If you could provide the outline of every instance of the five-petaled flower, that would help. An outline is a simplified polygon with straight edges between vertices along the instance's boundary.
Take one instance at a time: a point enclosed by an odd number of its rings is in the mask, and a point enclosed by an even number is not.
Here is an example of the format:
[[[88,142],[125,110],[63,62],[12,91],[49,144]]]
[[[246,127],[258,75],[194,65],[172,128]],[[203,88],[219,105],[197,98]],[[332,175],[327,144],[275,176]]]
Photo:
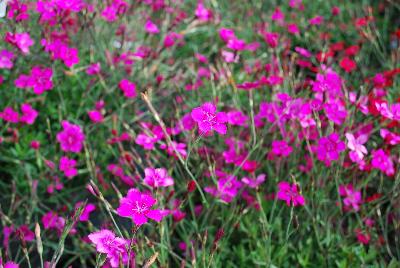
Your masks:
[[[298,192],[298,187],[296,183],[291,184],[288,182],[283,181],[285,182],[281,182],[277,184],[279,189],[277,194],[277,198],[281,200],[285,201],[288,206],[304,206],[305,202],[305,200],[303,196]]]
[[[65,152],[71,152],[78,153],[82,150],[85,137],[81,127],[78,125],[73,124],[67,121],[62,121],[62,123],[63,131],[59,132],[57,135],[57,140],[60,144],[61,145],[61,149]]]
[[[168,175],[167,170],[164,168],[146,168],[145,171],[145,177],[144,182],[148,185],[154,188],[162,187],[166,187],[170,186],[174,184],[174,179],[169,176]]]
[[[207,102],[202,105],[193,109],[191,113],[193,120],[197,122],[201,133],[207,133],[210,131],[214,130],[220,134],[225,135],[227,131],[227,127],[226,124],[228,120],[226,113],[222,112],[216,113],[216,106],[209,102]]]
[[[149,218],[159,222],[162,220],[163,216],[160,210],[151,210],[152,206],[156,204],[156,200],[151,195],[143,193],[136,189],[130,189],[126,197],[122,198],[120,201],[120,205],[117,210],[118,214],[123,217],[130,217],[136,225],[140,226],[148,222],[148,218]]]

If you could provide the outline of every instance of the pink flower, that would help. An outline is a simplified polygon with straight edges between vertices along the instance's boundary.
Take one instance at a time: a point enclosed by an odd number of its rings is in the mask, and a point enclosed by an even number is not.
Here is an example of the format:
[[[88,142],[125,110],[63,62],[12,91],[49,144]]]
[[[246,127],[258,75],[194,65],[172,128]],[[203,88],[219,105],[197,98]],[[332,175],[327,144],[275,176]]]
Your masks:
[[[278,183],[278,188],[277,198],[286,202],[287,206],[304,206],[305,202],[305,201],[304,197],[300,194],[299,194],[297,185],[295,183],[291,184],[288,182],[282,182]]]
[[[207,133],[213,130],[220,134],[225,135],[227,131],[227,128],[225,124],[228,120],[227,115],[223,112],[216,113],[216,106],[209,102],[205,102],[202,106],[194,108],[191,113],[192,118],[197,122],[201,133]]]
[[[148,218],[152,219],[158,222],[162,221],[162,215],[160,210],[151,210],[151,207],[156,204],[156,200],[150,195],[141,193],[138,189],[130,189],[126,197],[122,198],[120,201],[120,205],[117,210],[118,214],[123,217],[130,217],[136,225],[140,226],[147,223]]]
[[[43,216],[41,220],[44,227],[44,229],[55,229],[59,231],[60,232],[62,231],[65,225],[65,219],[61,217],[58,216],[58,214],[52,211],[50,211],[44,215]]]
[[[147,20],[145,24],[145,31],[150,34],[158,34],[160,32],[157,25],[152,22],[151,20]]]
[[[82,150],[85,137],[81,127],[79,125],[71,124],[70,122],[66,121],[62,121],[62,123],[63,131],[59,132],[57,135],[57,140],[60,144],[61,145],[61,149],[65,152],[71,152],[78,153]]]
[[[342,142],[339,138],[339,134],[335,133],[333,133],[326,137],[321,137],[318,142],[318,146],[316,147],[316,151],[318,160],[323,161],[328,166],[330,165],[331,161],[335,161],[339,159],[340,152],[344,151],[346,146],[344,142]]]
[[[231,39],[236,38],[234,31],[231,29],[225,28],[221,28],[219,31],[219,35],[221,39],[225,42],[227,42]]]
[[[391,145],[395,145],[400,144],[400,135],[397,134],[389,131],[390,130],[385,129],[381,129],[380,132],[381,137],[385,140],[385,143],[387,143]]]
[[[73,159],[68,159],[70,158],[64,156],[60,158],[59,167],[60,170],[63,171],[64,175],[68,178],[71,178],[77,175],[77,170],[75,167],[77,162]]]
[[[12,34],[14,33],[7,32],[5,37],[5,41],[19,48],[23,54],[27,54],[30,52],[29,49],[34,43],[34,42],[30,37],[29,33],[18,33]]]
[[[11,69],[13,66],[13,61],[15,57],[14,53],[5,49],[4,49],[0,51],[0,69]]]
[[[256,188],[264,182],[265,180],[266,175],[264,174],[260,174],[255,178],[251,178],[245,177],[240,180],[249,187],[252,188]]]
[[[88,238],[96,247],[97,252],[106,254],[111,266],[115,268],[120,267],[120,262],[125,265],[128,261],[128,255],[127,248],[130,242],[120,237],[116,237],[112,231],[104,229],[100,231],[89,234]]]
[[[157,138],[149,136],[143,133],[137,136],[135,140],[136,144],[141,145],[144,149],[149,150],[153,150],[155,146],[156,141],[157,143]]]
[[[283,141],[275,140],[272,143],[272,151],[274,155],[278,156],[282,156],[286,157],[290,155],[293,150],[288,144],[286,141],[282,140]]]
[[[101,71],[101,64],[99,62],[91,64],[88,68],[87,66],[86,73],[89,75],[95,75],[100,73]]]
[[[108,22],[112,22],[116,20],[117,20],[118,17],[116,16],[118,15],[117,10],[118,12],[117,7],[113,6],[106,6],[101,13],[101,16]]]
[[[364,155],[368,154],[368,152],[366,148],[363,144],[364,144],[368,141],[368,136],[366,135],[361,135],[356,139],[353,134],[349,133],[346,133],[345,135],[348,141],[347,146],[351,151],[349,155],[352,161],[357,163],[364,158]]]
[[[196,17],[201,21],[207,21],[211,19],[212,19],[212,11],[205,8],[203,4],[203,3],[199,2],[197,6],[195,12]]]
[[[27,11],[28,11],[28,6],[25,4],[18,1],[20,0],[12,0],[8,2],[8,12],[7,17],[8,19],[12,19],[15,18],[15,21],[18,22],[22,21],[27,20],[29,19],[29,15]]]
[[[391,158],[390,155],[386,154],[384,150],[382,149],[378,149],[380,150],[376,150],[372,151],[372,157],[371,164],[372,168],[378,169],[380,170],[388,176],[392,176],[395,172],[393,163]]]
[[[236,37],[231,39],[227,41],[227,47],[235,51],[241,51],[245,49],[246,49],[246,44],[244,40],[238,39]]]
[[[210,194],[215,197],[219,198],[225,202],[230,203],[235,197],[242,186],[242,183],[235,178],[237,177],[226,174],[222,173],[224,174],[220,174],[219,179],[217,185],[217,187],[206,187],[205,186],[204,191]]]
[[[74,65],[78,64],[80,60],[78,55],[79,53],[78,49],[76,48],[71,48],[67,46],[62,46],[59,52],[60,53],[60,57],[66,66],[70,68]]]
[[[322,16],[317,16],[309,20],[310,25],[318,25],[322,24],[322,23],[324,19]]]
[[[92,111],[88,111],[88,115],[90,119],[93,123],[99,123],[103,122],[104,118],[101,112],[96,110],[90,110]]]
[[[247,124],[246,122],[250,119],[245,114],[239,110],[235,110],[227,113],[228,123],[232,125],[242,126],[246,126]]]
[[[96,208],[96,206],[95,205],[91,203],[87,203],[83,209],[79,219],[79,221],[84,222],[89,221],[89,217],[91,212],[93,212]],[[83,203],[84,202],[79,202],[75,204],[75,209],[78,209]]]
[[[39,66],[34,66],[31,70],[30,74],[29,76],[25,75],[20,75],[16,81],[15,79],[15,83],[16,87],[21,88],[33,88],[34,93],[38,95],[40,95],[45,91],[51,90],[53,88],[53,84],[52,79],[53,72],[51,68],[43,68]]]
[[[19,268],[19,265],[17,263],[10,261],[9,261],[5,263],[4,268]]]
[[[330,100],[328,103],[324,104],[324,108],[327,118],[333,122],[338,125],[342,125],[345,121],[347,117],[347,111],[342,101],[338,100]]]
[[[31,105],[26,103],[21,105],[22,116],[20,118],[20,122],[22,122],[30,125],[34,123],[38,115],[38,112],[34,109],[33,109]]]
[[[359,211],[359,208],[362,202],[361,193],[360,191],[355,191],[352,185],[350,184],[348,185],[340,185],[339,188],[339,193],[342,197],[346,197],[343,200],[344,206],[345,204],[345,209],[354,209],[355,211]]]
[[[145,177],[144,182],[148,185],[154,188],[162,187],[166,187],[170,186],[174,184],[174,182],[173,178],[169,177],[166,169],[164,168],[156,168],[158,169],[150,168],[146,168],[145,171]]]
[[[0,119],[1,117],[4,121],[12,123],[18,123],[19,121],[19,116],[18,112],[17,112],[11,107],[7,107],[2,111],[4,112],[0,112]]]
[[[122,79],[119,84],[119,88],[123,91],[125,97],[128,98],[132,98],[136,97],[136,84],[126,79]]]

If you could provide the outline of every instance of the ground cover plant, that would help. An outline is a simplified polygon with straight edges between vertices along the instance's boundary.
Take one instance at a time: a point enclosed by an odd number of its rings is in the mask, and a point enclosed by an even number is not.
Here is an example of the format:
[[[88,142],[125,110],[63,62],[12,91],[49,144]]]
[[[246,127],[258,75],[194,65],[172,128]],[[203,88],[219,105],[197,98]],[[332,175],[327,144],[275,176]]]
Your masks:
[[[400,63],[400,4],[394,0],[321,1],[311,0],[192,1],[176,0],[36,0],[0,0],[0,267],[387,267],[400,267]]]

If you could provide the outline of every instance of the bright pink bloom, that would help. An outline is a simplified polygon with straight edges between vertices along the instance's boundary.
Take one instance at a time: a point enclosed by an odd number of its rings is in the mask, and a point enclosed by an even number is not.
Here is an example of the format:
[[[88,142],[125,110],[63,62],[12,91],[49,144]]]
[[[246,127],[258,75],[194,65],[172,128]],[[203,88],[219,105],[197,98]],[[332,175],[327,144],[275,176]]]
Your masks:
[[[324,18],[321,16],[317,16],[309,20],[310,25],[319,25],[323,22]]]
[[[89,75],[95,75],[100,73],[101,71],[101,64],[99,62],[91,64],[88,68],[87,66],[86,73]]]
[[[389,130],[385,129],[381,129],[380,132],[381,137],[385,140],[385,143],[387,143],[391,145],[395,145],[400,144],[400,135],[396,133],[390,132]]]
[[[83,209],[79,219],[79,221],[84,222],[89,221],[89,217],[91,212],[93,212],[96,208],[96,206],[95,205],[91,203],[87,203]],[[79,202],[75,204],[75,209],[78,209],[83,203],[84,202]]]
[[[55,229],[59,231],[60,232],[62,231],[65,225],[65,219],[61,217],[58,216],[58,214],[52,211],[50,211],[44,215],[43,216],[41,220],[44,227],[44,229]]]
[[[11,107],[7,107],[2,111],[4,112],[0,112],[0,119],[1,117],[4,121],[12,123],[18,123],[19,121],[19,116],[18,112],[17,112]]]
[[[15,231],[21,233],[23,236],[25,241],[33,241],[35,239],[35,235],[34,232],[31,231],[27,225],[22,225]]]
[[[277,198],[286,202],[287,206],[304,206],[305,202],[305,200],[303,196],[298,192],[298,187],[295,183],[291,184],[288,182],[281,182],[279,183],[278,184],[278,189]]]
[[[92,111],[88,111],[88,115],[90,119],[93,123],[99,123],[103,122],[104,118],[101,112],[97,110],[90,110]]]
[[[5,49],[4,49],[0,51],[0,69],[11,69],[13,66],[13,61],[15,57],[14,53]]]
[[[60,158],[59,167],[60,171],[63,171],[64,175],[68,178],[71,178],[77,175],[77,170],[75,167],[77,163],[76,160],[72,159],[70,159],[67,157],[64,156]]]
[[[52,79],[53,72],[51,68],[43,68],[39,66],[34,66],[31,70],[29,76],[25,75],[20,75],[18,79],[16,80],[15,81],[15,85],[19,88],[33,88],[34,93],[38,95],[41,95],[44,91],[48,91],[52,89],[53,88],[53,84]]]
[[[347,146],[351,151],[349,155],[352,161],[357,163],[364,158],[364,155],[368,154],[368,152],[366,148],[363,144],[367,143],[368,137],[367,135],[361,135],[356,139],[353,134],[349,133],[346,133],[345,135],[348,141]]]
[[[7,17],[8,19],[12,19],[15,18],[15,21],[18,22],[22,21],[27,20],[29,19],[28,6],[25,4],[18,1],[20,0],[12,0],[8,2],[8,10]]]
[[[220,38],[225,42],[227,42],[231,39],[236,38],[234,31],[231,29],[225,28],[221,28],[219,31]]]
[[[197,122],[201,133],[207,133],[210,131],[214,130],[218,133],[224,135],[226,134],[227,130],[226,124],[225,124],[228,120],[227,116],[224,112],[220,112],[216,113],[216,106],[209,102],[205,102],[202,106],[194,108],[191,113],[192,118]]]
[[[149,136],[146,134],[142,133],[138,135],[135,140],[136,144],[141,145],[144,149],[149,150],[153,150],[155,146],[156,141],[157,143],[157,138]]]
[[[25,103],[21,105],[22,116],[20,118],[20,122],[22,122],[30,125],[34,123],[38,115],[38,111],[32,108],[33,107],[29,104],[28,104]]]
[[[62,123],[63,131],[59,132],[57,135],[57,140],[60,144],[61,145],[61,149],[65,152],[71,152],[78,153],[82,150],[85,137],[81,127],[79,125],[71,124],[70,122],[66,121],[62,121]]]
[[[211,19],[212,19],[212,15],[213,15],[211,10],[206,9],[203,4],[203,3],[199,2],[197,6],[195,12],[196,17],[201,21],[207,21]]]
[[[119,88],[123,91],[125,97],[128,98],[132,98],[136,97],[136,84],[126,79],[122,79],[119,84]]]
[[[272,143],[272,151],[274,155],[278,156],[282,156],[286,157],[290,155],[293,150],[291,146],[289,146],[287,142],[283,140],[282,141],[276,140],[275,139]]]
[[[343,197],[344,197],[343,201],[345,208],[345,209],[349,210],[350,209],[354,209],[355,211],[359,211],[360,206],[362,202],[361,192],[359,191],[355,191],[353,187],[354,186],[350,184],[348,185],[340,185],[339,188],[339,194]]]
[[[252,188],[256,188],[264,182],[265,180],[266,175],[264,174],[260,174],[255,178],[251,178],[245,177],[240,180],[249,187]]]
[[[248,116],[245,115],[242,111],[238,110],[234,110],[227,113],[228,122],[230,125],[245,126],[247,125],[247,121],[249,120]]]
[[[147,223],[148,219],[149,218],[159,222],[161,221],[163,217],[160,210],[151,210],[151,207],[156,204],[156,200],[150,195],[142,193],[136,189],[130,189],[126,197],[122,198],[120,201],[120,205],[117,210],[118,214],[123,217],[127,217],[131,218],[135,224],[139,226]]]
[[[231,176],[226,174],[222,174],[219,179],[217,185],[217,187],[206,187],[205,186],[204,191],[210,194],[215,197],[217,197],[224,201],[228,203],[232,201],[238,193],[238,192],[242,186],[242,184],[235,176]]]
[[[339,136],[340,135],[336,133],[332,133],[326,137],[321,137],[318,142],[318,146],[316,147],[316,151],[318,160],[322,161],[328,166],[330,165],[331,161],[335,161],[339,159],[340,153],[340,152],[344,151],[346,146],[344,142],[340,140]]]
[[[128,253],[127,249],[129,245],[129,241],[124,239],[125,238],[116,237],[112,231],[104,229],[104,230],[99,231],[89,234],[88,238],[89,238],[92,243],[95,244],[97,252],[101,253],[106,254],[109,261],[111,267],[115,268],[120,267],[120,262],[125,265],[128,261]]]
[[[380,170],[388,176],[392,176],[395,172],[393,162],[390,156],[383,149],[380,149],[372,151],[372,157],[371,164],[372,168],[378,169]]]
[[[14,33],[7,32],[5,36],[5,41],[19,48],[23,54],[29,54],[30,50],[30,48],[34,43],[34,42],[30,37],[29,33],[18,33],[12,34]]]
[[[4,268],[19,268],[19,265],[17,263],[10,261],[9,261],[5,263]]]
[[[145,31],[150,34],[157,34],[161,31],[157,28],[159,27],[150,20],[147,20],[145,24]]]
[[[338,125],[342,125],[345,121],[347,117],[347,111],[342,101],[338,100],[331,100],[325,104],[324,105],[324,109],[325,113],[329,120],[333,122]]]
[[[152,168],[146,168],[145,171],[145,175],[144,182],[148,185],[154,188],[165,187],[166,187],[170,186],[174,184],[174,181],[172,177],[168,176],[167,170],[164,168],[156,168],[158,169]]]

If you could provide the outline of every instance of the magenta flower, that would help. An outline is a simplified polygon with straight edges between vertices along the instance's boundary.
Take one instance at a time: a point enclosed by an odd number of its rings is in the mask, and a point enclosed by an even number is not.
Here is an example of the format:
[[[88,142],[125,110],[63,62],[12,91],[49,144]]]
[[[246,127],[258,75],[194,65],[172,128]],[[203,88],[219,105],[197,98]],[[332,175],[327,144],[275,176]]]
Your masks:
[[[57,140],[60,144],[61,145],[61,149],[65,152],[71,152],[78,153],[82,150],[85,137],[81,127],[78,125],[73,124],[67,121],[62,121],[62,123],[63,131],[59,132],[57,135]]]
[[[123,91],[125,97],[128,98],[132,98],[136,97],[136,84],[126,79],[122,79],[119,84],[119,88]]]
[[[11,69],[13,66],[13,61],[15,57],[14,53],[5,49],[4,49],[0,51],[0,69]]]
[[[286,202],[287,206],[304,206],[305,202],[305,200],[303,196],[298,192],[298,187],[295,183],[291,184],[288,182],[281,182],[277,184],[279,189],[278,188],[277,198]]]
[[[127,248],[129,245],[129,241],[119,237],[116,237],[112,231],[104,229],[100,231],[89,234],[88,238],[89,238],[92,243],[95,244],[97,252],[106,254],[108,259],[111,266],[115,268],[119,267],[120,262],[125,265],[128,261],[128,255]]]
[[[282,156],[286,157],[290,155],[293,150],[292,147],[290,147],[286,141],[282,140],[274,140],[272,143],[272,151],[274,155],[278,156]]]
[[[99,123],[103,122],[104,118],[101,112],[96,110],[90,110],[92,111],[88,111],[88,115],[90,119],[93,123]]]
[[[249,187],[252,188],[256,188],[264,182],[265,180],[266,175],[264,174],[260,174],[255,178],[251,178],[245,177],[240,180]]]
[[[19,48],[23,54],[29,54],[30,50],[30,48],[34,43],[34,42],[30,37],[29,33],[24,32],[22,33],[18,33],[12,34],[14,33],[7,32],[5,36],[5,41]]]
[[[335,124],[340,125],[344,123],[347,117],[347,111],[342,101],[338,100],[332,100],[327,103],[324,106],[325,113],[328,119],[335,123]]]
[[[77,175],[77,170],[75,167],[77,163],[76,160],[72,159],[70,159],[67,157],[64,156],[60,158],[59,167],[60,171],[63,171],[64,175],[68,178],[71,178]]]
[[[351,151],[349,155],[352,161],[357,163],[363,159],[364,157],[368,152],[366,148],[363,144],[367,143],[368,137],[367,135],[360,135],[359,137],[355,138],[353,134],[349,133],[346,133],[345,135],[348,141],[347,146]]]
[[[79,219],[79,221],[84,222],[89,221],[89,217],[91,212],[93,212],[96,208],[96,206],[95,205],[91,203],[87,203],[83,209]],[[79,202],[75,204],[75,209],[77,209],[81,206],[83,202]]]
[[[144,182],[148,185],[154,188],[162,187],[166,187],[170,186],[174,184],[174,182],[173,178],[169,177],[166,169],[164,168],[156,168],[158,169],[150,168],[146,168],[145,171],[145,177]]]
[[[321,137],[318,142],[318,146],[316,148],[317,158],[328,166],[330,165],[331,161],[335,161],[339,159],[340,153],[341,152],[345,150],[345,143],[339,139],[339,134],[335,133],[333,133],[326,137]]]
[[[220,134],[225,135],[227,131],[227,128],[225,124],[228,120],[227,116],[224,112],[220,112],[216,113],[216,106],[209,102],[205,102],[202,106],[194,108],[191,113],[192,118],[198,123],[199,129],[201,133],[207,133],[210,131],[214,130]]]
[[[227,174],[222,174],[219,179],[217,185],[217,187],[206,187],[205,186],[204,191],[210,194],[215,197],[217,197],[226,202],[229,203],[233,200],[242,186],[241,182],[237,180],[235,176],[231,176]]]
[[[196,17],[201,21],[207,21],[211,19],[212,19],[212,11],[205,8],[202,2],[199,2],[196,8],[195,13]]]
[[[22,122],[30,125],[34,123],[38,115],[38,111],[34,110],[31,105],[26,103],[21,105],[22,116],[20,118],[20,122]]]
[[[157,138],[149,136],[143,133],[142,133],[138,135],[135,140],[135,143],[142,146],[145,150],[153,150],[155,146],[156,141],[157,143]]]
[[[250,119],[244,113],[239,110],[234,110],[227,113],[228,122],[230,125],[245,126],[247,125],[247,121]]]
[[[11,107],[7,107],[2,111],[4,112],[0,112],[0,119],[1,117],[4,121],[12,123],[18,123],[19,121],[19,116],[18,112],[17,112]]]
[[[150,20],[147,20],[145,24],[145,31],[150,34],[157,34],[161,31],[157,28],[159,27]]]
[[[156,200],[150,195],[142,193],[136,189],[130,189],[126,197],[122,198],[120,201],[120,205],[117,210],[118,214],[123,217],[127,217],[131,218],[135,224],[139,226],[147,223],[148,219],[149,218],[159,222],[161,221],[163,217],[160,210],[151,210],[151,207],[156,204]]]
[[[9,261],[5,263],[4,268],[19,268],[19,265],[17,263],[10,261]]]
[[[371,164],[372,168],[378,169],[380,170],[388,176],[392,176],[395,172],[393,162],[390,156],[383,149],[380,149],[372,151],[372,157]]]
[[[362,202],[361,193],[360,191],[355,191],[352,185],[350,184],[348,185],[340,185],[339,188],[339,192],[340,196],[344,197],[343,202],[346,210],[354,209],[355,211],[359,211],[360,206]]]

